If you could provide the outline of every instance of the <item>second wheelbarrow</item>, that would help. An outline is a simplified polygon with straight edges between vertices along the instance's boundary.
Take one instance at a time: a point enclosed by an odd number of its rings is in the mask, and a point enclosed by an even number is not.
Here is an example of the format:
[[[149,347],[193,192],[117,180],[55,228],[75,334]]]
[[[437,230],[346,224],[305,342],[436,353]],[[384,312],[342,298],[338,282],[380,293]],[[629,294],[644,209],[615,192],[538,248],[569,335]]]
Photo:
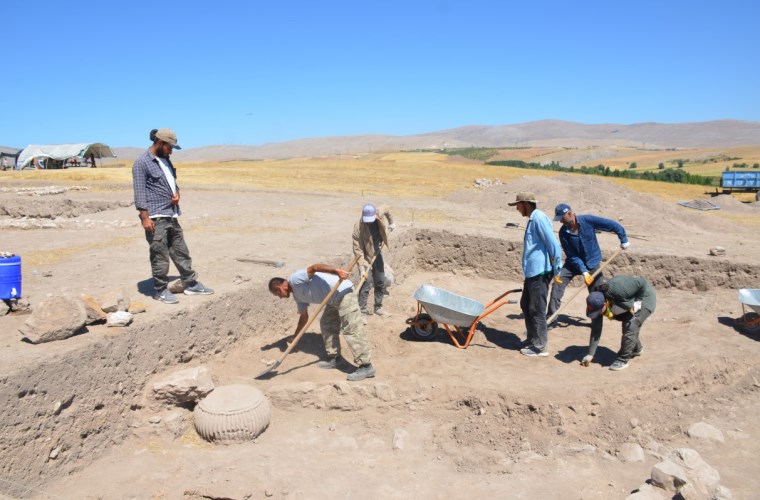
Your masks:
[[[457,348],[466,349],[470,343],[479,322],[487,316],[505,304],[513,304],[517,301],[505,299],[509,294],[522,291],[522,289],[509,290],[484,305],[476,300],[465,297],[428,285],[423,285],[415,292],[414,297],[418,301],[417,314],[406,321],[410,328],[412,335],[419,340],[433,340],[440,322]]]

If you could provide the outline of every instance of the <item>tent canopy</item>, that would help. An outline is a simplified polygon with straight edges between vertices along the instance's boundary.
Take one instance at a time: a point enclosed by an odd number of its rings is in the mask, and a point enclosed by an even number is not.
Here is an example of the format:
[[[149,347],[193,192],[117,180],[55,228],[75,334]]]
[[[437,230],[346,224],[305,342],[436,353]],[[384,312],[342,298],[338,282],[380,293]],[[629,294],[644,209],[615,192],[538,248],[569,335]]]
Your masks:
[[[23,169],[32,162],[34,158],[47,158],[64,161],[70,158],[87,158],[93,155],[97,158],[110,157],[117,157],[108,145],[101,143],[83,143],[81,144],[36,145],[30,145],[20,152],[17,162],[16,168]]]

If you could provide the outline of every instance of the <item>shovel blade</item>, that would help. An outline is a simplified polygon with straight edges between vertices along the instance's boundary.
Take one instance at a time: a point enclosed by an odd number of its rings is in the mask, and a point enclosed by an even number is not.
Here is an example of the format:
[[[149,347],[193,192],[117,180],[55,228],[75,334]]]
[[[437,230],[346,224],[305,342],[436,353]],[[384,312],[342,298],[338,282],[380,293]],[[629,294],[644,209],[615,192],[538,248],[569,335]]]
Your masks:
[[[268,367],[263,371],[253,378],[258,379],[271,372],[275,370],[280,366],[281,362],[281,360],[279,360],[272,365]]]

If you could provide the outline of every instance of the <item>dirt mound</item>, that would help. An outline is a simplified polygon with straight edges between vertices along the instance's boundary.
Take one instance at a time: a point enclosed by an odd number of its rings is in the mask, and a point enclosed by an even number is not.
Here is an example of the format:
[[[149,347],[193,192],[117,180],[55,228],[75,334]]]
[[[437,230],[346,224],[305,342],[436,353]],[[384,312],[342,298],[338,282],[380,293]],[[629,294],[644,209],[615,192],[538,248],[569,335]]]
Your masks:
[[[22,200],[14,199],[0,201],[0,216],[5,216],[13,218],[33,218],[52,219],[60,217],[70,218],[130,206],[132,202],[116,201],[93,200],[53,199],[36,199],[26,198]]]

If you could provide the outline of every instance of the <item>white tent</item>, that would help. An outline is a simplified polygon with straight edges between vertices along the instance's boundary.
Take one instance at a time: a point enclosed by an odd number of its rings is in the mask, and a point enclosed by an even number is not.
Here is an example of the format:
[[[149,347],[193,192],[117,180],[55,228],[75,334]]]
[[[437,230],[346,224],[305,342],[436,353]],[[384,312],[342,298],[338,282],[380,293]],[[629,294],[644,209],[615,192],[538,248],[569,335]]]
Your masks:
[[[97,158],[110,157],[116,157],[109,146],[101,143],[81,144],[36,145],[30,145],[23,149],[19,155],[16,166],[17,169],[22,169],[28,166],[35,158],[40,159],[44,159],[49,158],[54,160],[63,161],[73,158],[78,158],[83,160],[93,155]]]

